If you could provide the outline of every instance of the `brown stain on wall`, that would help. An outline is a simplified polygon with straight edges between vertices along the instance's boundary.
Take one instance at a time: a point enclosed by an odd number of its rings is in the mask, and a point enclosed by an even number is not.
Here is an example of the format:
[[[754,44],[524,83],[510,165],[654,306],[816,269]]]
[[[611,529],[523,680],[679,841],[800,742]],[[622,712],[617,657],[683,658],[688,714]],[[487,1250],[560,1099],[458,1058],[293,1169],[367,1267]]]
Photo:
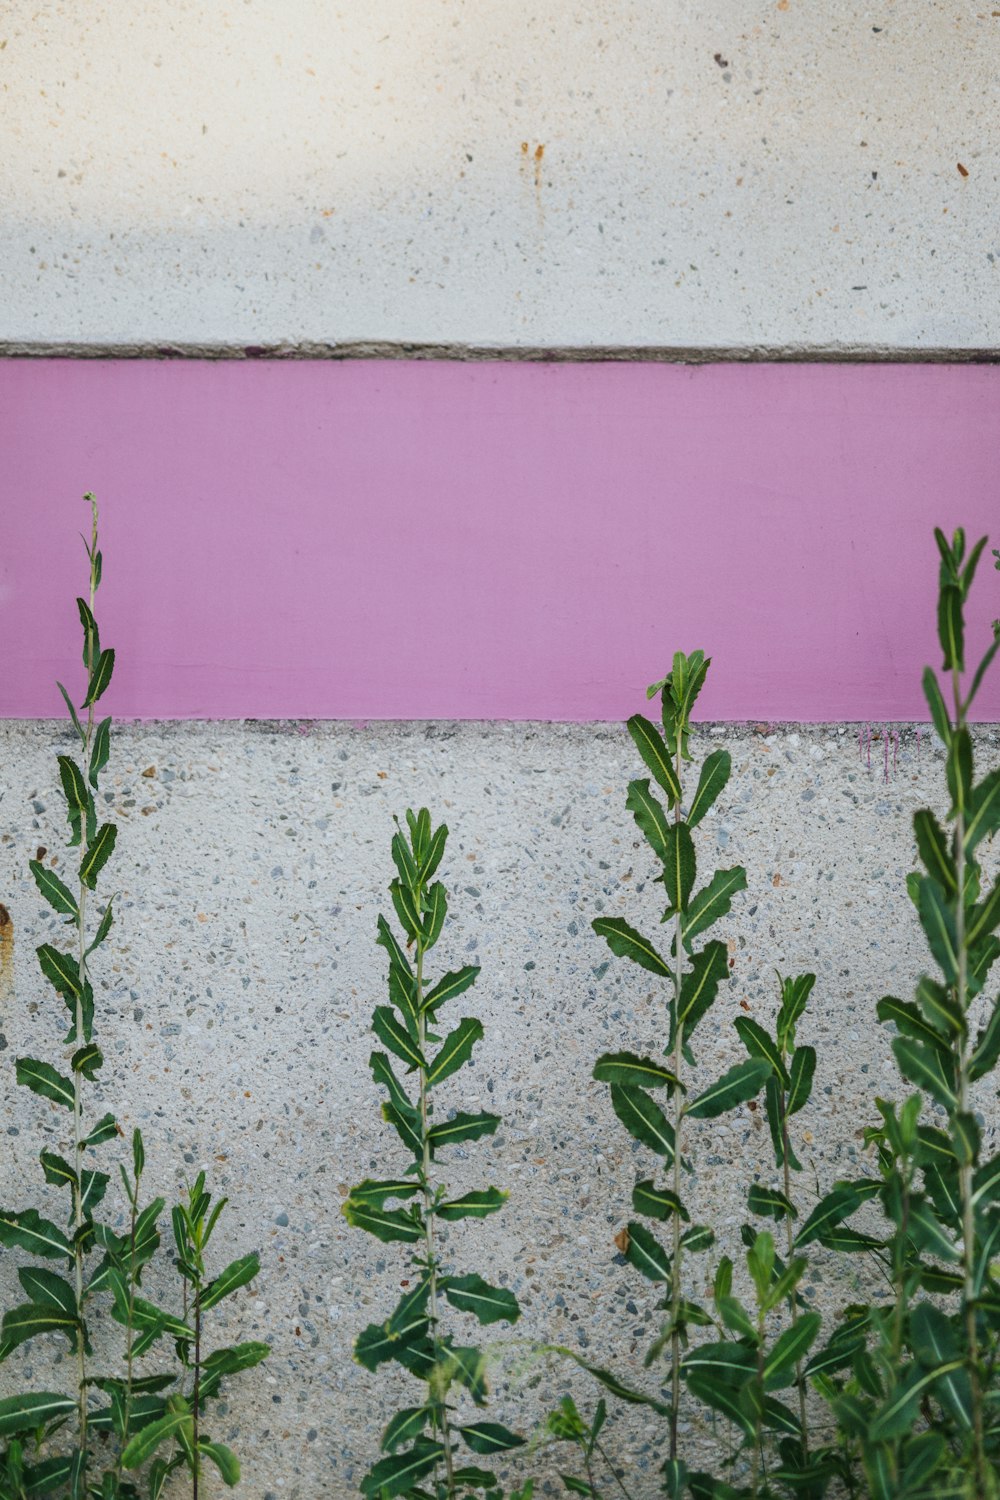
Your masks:
[[[13,991],[14,927],[8,909],[0,902],[0,1003],[6,1001],[11,995]]]

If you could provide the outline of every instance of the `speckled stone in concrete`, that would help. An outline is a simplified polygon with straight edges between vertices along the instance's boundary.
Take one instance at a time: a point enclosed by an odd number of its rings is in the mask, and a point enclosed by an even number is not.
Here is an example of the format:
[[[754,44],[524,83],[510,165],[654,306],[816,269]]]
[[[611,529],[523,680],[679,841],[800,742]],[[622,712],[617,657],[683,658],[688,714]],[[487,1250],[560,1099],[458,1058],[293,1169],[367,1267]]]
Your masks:
[[[586,6],[399,0],[335,7],[323,0],[186,0],[127,9],[99,0],[9,0],[0,23],[0,72],[6,137],[0,173],[4,213],[0,342],[231,345],[420,341],[448,345],[839,349],[982,348],[999,344],[996,91],[1000,20],[992,7],[908,0],[872,8],[865,0],[752,0],[594,0]]]
[[[450,1106],[496,1110],[505,1122],[495,1138],[453,1153],[449,1179],[462,1188],[494,1181],[512,1194],[503,1214],[450,1236],[456,1263],[510,1286],[525,1308],[517,1339],[556,1341],[649,1385],[640,1360],[658,1324],[655,1290],[618,1257],[613,1238],[628,1217],[631,1185],[651,1164],[618,1124],[590,1068],[602,1049],[657,1048],[666,1035],[663,1002],[651,977],[610,955],[588,926],[597,913],[623,914],[653,932],[662,901],[648,854],[624,805],[626,781],[641,770],[619,726],[204,724],[129,726],[117,733],[107,783],[120,840],[104,886],[119,891],[118,920],[97,967],[98,1031],[108,1060],[99,1098],[147,1135],[149,1185],[170,1194],[202,1167],[232,1200],[219,1257],[260,1247],[263,1270],[253,1289],[226,1305],[225,1334],[270,1340],[270,1361],[233,1384],[213,1434],[241,1452],[252,1500],[315,1500],[352,1495],[390,1412],[417,1390],[393,1365],[373,1376],[351,1362],[351,1342],[363,1324],[389,1312],[407,1273],[405,1252],[349,1229],[338,1210],[349,1185],[399,1158],[368,1073],[370,1010],[383,999],[384,954],[373,944],[376,913],[386,909],[392,815],[425,802],[452,830],[442,873],[451,891],[451,914],[439,947],[442,964],[481,963],[482,976],[459,1010],[483,1017],[487,1038],[447,1089]],[[902,1092],[873,1006],[886,991],[907,995],[922,965],[922,943],[902,885],[913,860],[909,816],[942,785],[940,755],[907,729],[887,784],[877,742],[870,770],[859,758],[854,727],[777,728],[700,729],[695,751],[724,743],[734,754],[734,775],[716,811],[696,833],[701,867],[745,863],[749,888],[721,929],[735,962],[714,1023],[696,1036],[702,1081],[741,1055],[731,1021],[742,1013],[770,1020],[776,1005],[774,971],[816,970],[817,986],[799,1035],[820,1053],[813,1103],[796,1120],[802,1196],[864,1166],[861,1127],[873,1115],[872,1094]],[[12,1059],[24,1052],[57,1058],[58,1019],[32,950],[57,930],[26,869],[41,844],[65,867],[54,755],[68,743],[62,725],[0,723],[0,898],[10,912],[5,952],[14,944],[0,1016],[0,1127],[6,1131],[3,1199],[44,1201],[34,1154],[55,1113],[14,1086]],[[698,1171],[686,1194],[718,1234],[718,1249],[737,1256],[747,1183],[768,1171],[769,1145],[758,1113],[745,1109],[699,1128],[691,1144]],[[564,1389],[594,1403],[585,1377],[510,1346],[498,1375],[496,1414],[527,1431]],[[662,1428],[648,1413],[614,1414],[607,1443],[627,1467],[637,1500],[655,1495]],[[832,1286],[829,1258],[817,1253],[808,1294],[827,1307],[854,1289]],[[19,1352],[1,1372],[4,1384],[47,1368],[42,1347]],[[550,1480],[560,1459],[540,1453],[519,1466]],[[19,1296],[7,1254],[0,1263],[2,1305]],[[997,730],[979,731],[981,765],[998,756]],[[700,1449],[702,1428],[692,1412],[686,1441]]]

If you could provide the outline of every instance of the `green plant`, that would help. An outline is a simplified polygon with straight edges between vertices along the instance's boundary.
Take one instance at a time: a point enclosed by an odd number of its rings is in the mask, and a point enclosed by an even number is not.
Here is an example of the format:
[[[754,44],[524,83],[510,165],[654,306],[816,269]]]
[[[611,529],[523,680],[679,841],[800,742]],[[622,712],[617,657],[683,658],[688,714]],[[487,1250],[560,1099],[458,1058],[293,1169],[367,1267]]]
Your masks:
[[[453,1197],[433,1170],[445,1148],[493,1134],[501,1119],[492,1113],[436,1112],[439,1087],[467,1062],[484,1033],[481,1021],[466,1016],[442,1038],[436,1031],[443,1004],[470,989],[480,971],[468,965],[429,984],[425,971],[426,956],[439,940],[447,912],[446,888],[434,878],[445,850],[447,827],[433,829],[427,808],[416,814],[406,811],[407,832],[398,825],[390,847],[398,875],[388,887],[406,945],[400,945],[384,917],[379,916],[377,942],[388,954],[388,1004],[376,1007],[371,1026],[377,1038],[416,1081],[416,1097],[405,1090],[386,1052],[375,1051],[369,1059],[373,1077],[388,1093],[382,1116],[396,1131],[411,1159],[402,1176],[384,1181],[365,1180],[352,1189],[342,1209],[349,1222],[383,1241],[410,1245],[416,1277],[388,1319],[365,1329],[355,1341],[355,1358],[369,1371],[393,1359],[426,1386],[421,1404],[400,1410],[387,1425],[380,1444],[384,1454],[361,1482],[366,1496],[434,1495],[444,1500],[482,1488],[496,1494],[498,1483],[491,1472],[462,1460],[460,1443],[477,1456],[490,1456],[522,1446],[523,1439],[497,1422],[466,1422],[455,1416],[451,1393],[461,1387],[478,1408],[486,1405],[485,1355],[477,1348],[460,1345],[440,1327],[443,1301],[485,1325],[518,1319],[520,1310],[514,1294],[473,1274],[455,1275],[441,1260],[441,1230],[458,1219],[485,1217],[501,1208],[507,1194],[492,1186]]]
[[[989,1500],[999,1494],[1000,1432],[1000,1284],[995,1261],[1000,1245],[1000,1158],[986,1156],[972,1089],[994,1073],[1000,1053],[1000,999],[982,1010],[987,977],[1000,952],[1000,882],[987,883],[976,853],[1000,825],[1000,769],[976,781],[968,716],[1000,641],[996,635],[966,686],[965,606],[986,538],[967,551],[961,529],[949,543],[941,531],[934,533],[941,556],[937,621],[946,683],[928,667],[923,684],[935,729],[943,742],[949,810],[946,830],[929,807],[914,815],[915,843],[924,868],[907,882],[936,971],[920,977],[913,1002],[886,995],[877,1005],[879,1019],[897,1030],[891,1046],[902,1077],[918,1090],[900,1106],[878,1099],[881,1122],[866,1133],[877,1154],[879,1177],[837,1186],[827,1200],[844,1220],[867,1200],[879,1202],[889,1226],[879,1254],[892,1292],[888,1302],[855,1311],[855,1327],[863,1318],[873,1333],[825,1388],[842,1431],[861,1463],[871,1499],[954,1495]]]
[[[182,1461],[192,1469],[194,1495],[202,1457],[215,1462],[230,1485],[240,1476],[234,1455],[198,1432],[199,1403],[217,1391],[221,1376],[256,1363],[269,1352],[265,1344],[246,1344],[215,1353],[201,1367],[213,1371],[190,1396],[172,1373],[138,1375],[135,1362],[163,1337],[173,1338],[183,1367],[192,1340],[197,1347],[201,1313],[250,1277],[234,1278],[234,1266],[255,1274],[257,1257],[245,1257],[205,1288],[200,1285],[179,1319],[142,1296],[142,1274],[159,1249],[163,1197],[141,1204],[145,1155],[140,1131],[132,1133],[132,1172],[118,1165],[129,1208],[127,1229],[119,1235],[96,1215],[110,1184],[110,1175],[89,1166],[90,1153],[123,1134],[112,1112],[90,1119],[86,1085],[95,1083],[104,1060],[95,1036],[95,996],[90,965],[113,925],[113,901],[93,922],[98,880],[116,844],[116,826],[97,821],[97,797],[111,748],[111,718],[96,719],[95,708],[112,680],[116,653],[101,645],[94,609],[102,574],[97,502],[90,493],[89,597],[76,600],[82,627],[86,688],[80,716],[68,691],[60,683],[79,753],[58,756],[59,774],[70,829],[69,848],[81,850],[75,880],[67,884],[51,865],[33,859],[29,868],[43,898],[71,931],[68,950],[46,942],[36,950],[42,975],[69,1011],[65,1072],[45,1060],[21,1056],[16,1063],[16,1081],[56,1107],[58,1125],[46,1128],[40,1159],[46,1184],[69,1194],[68,1228],[64,1230],[33,1208],[0,1211],[0,1245],[29,1253],[35,1263],[17,1269],[28,1302],[5,1312],[0,1328],[0,1360],[43,1333],[65,1337],[76,1363],[73,1391],[30,1390],[0,1400],[0,1500],[59,1494],[73,1500],[136,1500],[139,1492],[124,1471],[137,1466],[171,1433],[177,1438],[180,1456],[152,1465],[149,1494],[155,1500],[169,1472]],[[125,1349],[115,1373],[107,1372],[104,1340],[96,1339],[101,1304],[125,1331]],[[52,1148],[68,1133],[68,1156]],[[195,1329],[186,1319],[193,1309]]]
[[[697,861],[692,833],[716,801],[731,776],[731,759],[727,750],[715,750],[704,759],[696,788],[684,815],[683,765],[690,760],[690,715],[711,664],[700,651],[675,655],[671,673],[648,691],[661,696],[663,732],[640,714],[630,719],[627,728],[666,802],[666,811],[647,778],[630,782],[626,804],[662,869],[656,879],[664,885],[667,901],[662,919],[672,934],[669,960],[623,918],[601,916],[591,924],[615,954],[629,959],[664,982],[668,1031],[665,1051],[670,1064],[629,1052],[606,1054],[595,1064],[594,1077],[610,1085],[613,1110],[630,1134],[658,1157],[669,1176],[666,1184],[647,1177],[633,1187],[632,1205],[638,1215],[668,1226],[669,1242],[665,1246],[644,1223],[632,1219],[626,1228],[626,1258],[643,1275],[667,1288],[661,1307],[667,1317],[645,1360],[648,1366],[667,1353],[669,1361],[668,1456],[663,1467],[666,1494],[679,1497],[687,1482],[687,1468],[677,1449],[683,1374],[690,1392],[702,1399],[716,1379],[705,1363],[682,1355],[693,1329],[713,1325],[713,1314],[689,1293],[685,1277],[686,1257],[703,1253],[714,1244],[714,1232],[706,1226],[693,1224],[681,1194],[687,1122],[716,1118],[758,1094],[772,1068],[758,1056],[737,1064],[691,1099],[688,1070],[696,1066],[691,1042],[696,1028],[707,1015],[730,968],[726,944],[715,938],[696,948],[694,941],[730,911],[733,896],[747,887],[742,867],[720,870],[696,893]],[[653,1090],[666,1092],[671,1104],[669,1117],[654,1100]]]

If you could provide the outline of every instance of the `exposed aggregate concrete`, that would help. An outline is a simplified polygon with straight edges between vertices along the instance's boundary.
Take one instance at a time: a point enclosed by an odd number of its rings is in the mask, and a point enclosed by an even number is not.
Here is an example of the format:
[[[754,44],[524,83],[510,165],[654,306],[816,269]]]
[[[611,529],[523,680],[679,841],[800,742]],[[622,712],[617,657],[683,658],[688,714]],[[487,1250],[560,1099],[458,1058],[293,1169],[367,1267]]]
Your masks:
[[[452,829],[442,871],[451,912],[436,955],[442,968],[481,962],[480,982],[452,1010],[482,1017],[487,1037],[447,1087],[448,1107],[493,1109],[505,1120],[496,1137],[452,1152],[447,1179],[462,1190],[492,1182],[511,1190],[503,1213],[453,1230],[455,1262],[512,1288],[525,1311],[518,1327],[483,1330],[507,1345],[491,1414],[527,1432],[567,1389],[590,1409],[597,1392],[572,1366],[532,1354],[530,1341],[554,1341],[655,1390],[640,1361],[659,1323],[656,1291],[618,1256],[613,1238],[630,1215],[630,1188],[654,1163],[622,1130],[590,1068],[601,1050],[662,1048],[666,1015],[653,977],[614,957],[589,929],[596,914],[621,914],[655,938],[662,897],[651,859],[624,805],[627,780],[643,770],[620,725],[131,724],[116,732],[105,786],[120,840],[101,889],[118,892],[116,925],[96,965],[99,1035],[107,1060],[94,1111],[114,1107],[126,1132],[139,1124],[146,1135],[149,1189],[171,1195],[203,1166],[232,1203],[220,1234],[219,1262],[259,1246],[261,1277],[219,1312],[218,1338],[266,1338],[274,1348],[266,1365],[232,1383],[212,1433],[241,1453],[247,1498],[301,1500],[354,1494],[388,1416],[418,1389],[394,1364],[372,1376],[350,1360],[351,1341],[364,1324],[389,1314],[407,1272],[405,1247],[381,1245],[347,1226],[338,1208],[351,1183],[404,1164],[368,1072],[370,1011],[384,999],[384,954],[374,944],[376,914],[387,912],[392,816],[424,803]],[[941,797],[941,754],[907,728],[886,784],[881,744],[859,760],[857,726],[728,726],[700,727],[694,754],[723,743],[734,755],[733,780],[696,835],[701,873],[742,862],[749,885],[720,929],[734,960],[731,981],[695,1040],[702,1085],[742,1055],[731,1020],[746,1012],[768,1024],[777,1004],[774,974],[814,969],[819,979],[798,1035],[820,1053],[812,1104],[796,1118],[800,1199],[867,1168],[861,1136],[876,1094],[903,1094],[874,1005],[885,992],[908,995],[924,962],[920,933],[903,885],[913,861],[911,811]],[[0,723],[0,899],[10,911],[3,952],[14,952],[0,985],[0,1123],[8,1144],[0,1198],[14,1207],[52,1205],[35,1160],[41,1130],[63,1126],[55,1111],[14,1086],[12,1059],[25,1053],[59,1060],[60,1023],[32,952],[60,931],[27,873],[40,845],[59,870],[68,866],[54,756],[68,744],[62,724]],[[703,1267],[739,1255],[747,1186],[773,1177],[762,1112],[745,1109],[690,1131],[695,1174],[684,1195],[719,1238]],[[607,1444],[625,1467],[637,1500],[657,1494],[663,1426],[651,1413],[628,1411],[609,1422]],[[857,1291],[820,1251],[806,1293],[833,1308]],[[45,1378],[49,1355],[42,1344],[19,1352],[0,1372],[3,1388]],[[509,1473],[536,1472],[547,1494],[568,1454],[533,1454]],[[0,1262],[0,1306],[22,1300],[8,1254]],[[978,730],[980,771],[998,756],[998,730]],[[691,1412],[687,1441],[702,1452],[702,1422]],[[112,1185],[105,1207],[121,1215],[124,1204]]]

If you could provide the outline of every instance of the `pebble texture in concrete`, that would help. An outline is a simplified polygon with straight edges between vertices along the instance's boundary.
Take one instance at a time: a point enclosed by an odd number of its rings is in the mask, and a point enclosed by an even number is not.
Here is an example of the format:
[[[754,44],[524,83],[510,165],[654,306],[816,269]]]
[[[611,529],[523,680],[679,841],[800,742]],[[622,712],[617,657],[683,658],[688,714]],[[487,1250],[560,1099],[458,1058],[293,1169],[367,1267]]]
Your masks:
[[[653,934],[662,901],[650,858],[624,805],[626,782],[642,770],[621,726],[437,724],[354,728],[342,724],[144,725],[118,732],[107,782],[120,839],[103,888],[118,890],[118,919],[97,970],[98,1030],[108,1061],[99,1104],[147,1132],[149,1182],[169,1195],[203,1166],[232,1201],[219,1258],[261,1247],[260,1280],[226,1307],[225,1334],[270,1340],[271,1360],[233,1386],[213,1433],[243,1454],[248,1498],[301,1500],[352,1495],[391,1410],[411,1402],[416,1387],[392,1365],[373,1377],[350,1361],[353,1335],[392,1308],[405,1272],[405,1251],[348,1228],[338,1209],[349,1185],[397,1160],[395,1138],[381,1124],[368,1068],[370,1011],[384,999],[384,957],[373,941],[377,911],[386,910],[392,815],[425,802],[452,830],[443,868],[452,907],[439,949],[442,965],[481,962],[481,981],[454,1012],[481,1016],[487,1037],[449,1091],[449,1106],[495,1110],[505,1122],[495,1139],[453,1154],[449,1180],[465,1188],[491,1181],[511,1190],[503,1213],[451,1236],[456,1262],[513,1288],[525,1309],[518,1337],[559,1342],[642,1383],[641,1358],[658,1324],[655,1290],[617,1256],[614,1237],[629,1215],[630,1188],[651,1164],[619,1126],[590,1068],[601,1050],[655,1048],[665,1036],[664,1008],[651,976],[612,956],[589,930],[594,915],[620,913]],[[735,964],[716,1016],[697,1039],[704,1082],[740,1056],[731,1020],[775,1013],[774,968],[819,974],[800,1036],[820,1052],[813,1103],[797,1118],[802,1197],[865,1168],[860,1127],[874,1115],[873,1095],[902,1093],[874,1007],[882,993],[908,994],[923,964],[922,942],[902,885],[913,860],[910,813],[942,786],[942,760],[927,738],[904,730],[896,763],[874,742],[870,768],[859,756],[855,726],[776,728],[704,726],[693,747],[728,746],[735,772],[717,810],[698,830],[700,870],[744,863],[749,886],[722,929]],[[23,1053],[58,1058],[59,1022],[32,951],[58,931],[26,871],[40,845],[59,869],[67,864],[53,757],[68,744],[61,724],[0,723],[0,896],[12,919],[0,929],[0,1126],[5,1132],[4,1198],[46,1202],[35,1159],[40,1131],[58,1128],[55,1113],[14,1085],[12,1060]],[[698,1128],[691,1198],[719,1235],[717,1251],[737,1255],[747,1184],[768,1172],[769,1146],[759,1113],[745,1110]],[[495,1415],[525,1430],[568,1388],[591,1406],[595,1395],[571,1368],[529,1357],[522,1347],[497,1375]],[[607,1435],[640,1500],[657,1494],[661,1427],[647,1414],[615,1415]],[[3,1366],[2,1382],[45,1377],[50,1352],[38,1345]],[[806,1295],[836,1306],[829,1261],[817,1253]],[[549,1479],[567,1462],[552,1453],[531,1456],[522,1467]],[[0,1261],[2,1305],[20,1298],[8,1253]],[[977,732],[981,769],[1000,754],[997,730]],[[694,1413],[685,1441],[699,1443]]]
[[[339,8],[320,0],[192,0],[127,8],[91,0],[11,0],[0,24],[0,70],[6,146],[0,168],[4,212],[0,343],[103,346],[425,343],[436,345],[731,349],[976,349],[1000,343],[996,220],[1000,19],[995,8],[909,0],[873,7],[865,1],[599,0],[582,7],[444,0],[380,0]]]

